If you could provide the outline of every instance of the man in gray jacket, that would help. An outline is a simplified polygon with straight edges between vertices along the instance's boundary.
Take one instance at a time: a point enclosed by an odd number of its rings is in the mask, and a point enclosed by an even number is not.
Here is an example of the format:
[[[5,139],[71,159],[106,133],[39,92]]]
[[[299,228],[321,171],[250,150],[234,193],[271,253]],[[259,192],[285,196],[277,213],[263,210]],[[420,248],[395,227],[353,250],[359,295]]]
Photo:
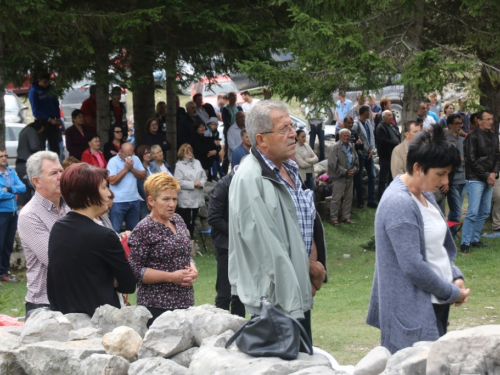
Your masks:
[[[237,294],[245,306],[246,311],[253,315],[260,315],[260,296],[267,296],[270,302],[278,309],[300,320],[311,338],[310,317],[313,292],[310,276],[310,261],[324,260],[325,248],[322,229],[316,230],[317,215],[311,191],[302,188],[297,164],[290,159],[295,153],[295,127],[289,115],[287,105],[279,101],[265,100],[259,102],[249,111],[246,121],[246,127],[252,146],[250,154],[240,166],[232,181],[229,196],[229,264],[229,279],[232,289],[232,294]]]
[[[376,208],[377,204],[375,198],[375,179],[376,177],[373,156],[375,149],[375,139],[371,115],[370,106],[364,105],[359,108],[359,116],[354,122],[352,130],[356,131],[364,146],[363,150],[358,150],[359,162],[359,171],[354,177],[354,187],[356,192],[358,204],[358,208],[364,208],[363,170],[365,167],[368,175],[368,201],[367,206],[371,208]]]

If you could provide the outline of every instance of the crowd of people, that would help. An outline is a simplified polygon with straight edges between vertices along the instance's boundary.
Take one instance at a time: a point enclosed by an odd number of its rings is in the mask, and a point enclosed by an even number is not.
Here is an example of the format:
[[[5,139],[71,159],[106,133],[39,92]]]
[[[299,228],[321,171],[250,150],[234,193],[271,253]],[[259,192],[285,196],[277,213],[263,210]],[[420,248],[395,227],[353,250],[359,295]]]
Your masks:
[[[300,320],[312,342],[311,317],[313,298],[327,278],[324,227],[315,206],[315,184],[314,165],[322,159],[307,142],[306,133],[292,122],[285,102],[254,99],[244,91],[245,105],[237,105],[235,92],[220,96],[215,107],[204,102],[198,93],[186,104],[185,112],[177,103],[177,159],[166,161],[165,154],[172,147],[166,139],[166,104],[158,103],[155,116],[147,121],[141,144],[135,150],[129,139],[125,109],[119,100],[117,87],[112,89],[110,102],[111,120],[109,138],[101,153],[101,140],[93,128],[92,103],[86,102],[72,114],[73,125],[65,130],[70,157],[61,164],[60,151],[44,151],[46,139],[54,148],[62,121],[48,113],[54,104],[43,75],[30,93],[35,121],[22,131],[15,171],[7,165],[6,149],[0,149],[0,280],[16,281],[9,272],[9,258],[17,228],[27,261],[26,317],[36,308],[50,308],[66,313],[92,314],[102,304],[120,307],[127,303],[125,295],[137,291],[137,301],[153,314],[148,326],[163,312],[195,305],[193,285],[197,278],[193,237],[199,208],[205,204],[204,188],[208,180],[216,182],[208,204],[208,217],[217,258],[216,306],[241,316],[260,314],[260,297],[266,295],[274,306]],[[468,254],[470,247],[484,247],[479,235],[490,210],[492,195],[500,167],[499,138],[492,132],[493,116],[488,108],[473,115],[464,110],[465,97],[459,100],[460,110],[452,113],[448,102],[442,109],[434,94],[420,103],[414,121],[405,122],[403,142],[388,98],[382,98],[378,107],[373,96],[359,95],[355,105],[340,91],[335,113],[338,140],[327,155],[329,181],[332,186],[330,224],[354,224],[350,214],[355,193],[358,207],[376,208],[375,225],[376,256],[375,273],[367,323],[381,329],[382,345],[393,352],[423,340],[434,340],[446,333],[450,303],[457,305],[467,302],[470,290],[465,287],[463,273],[452,263],[457,253],[453,238],[456,228],[450,231],[444,218],[446,197],[450,208],[448,222],[461,220],[464,194],[467,190],[469,204],[464,221],[461,251]],[[321,119],[309,119],[311,134],[324,139]],[[378,196],[376,200],[375,154],[379,157]],[[364,169],[368,177],[366,199],[363,178]],[[223,123],[222,135],[218,129],[219,120]]]

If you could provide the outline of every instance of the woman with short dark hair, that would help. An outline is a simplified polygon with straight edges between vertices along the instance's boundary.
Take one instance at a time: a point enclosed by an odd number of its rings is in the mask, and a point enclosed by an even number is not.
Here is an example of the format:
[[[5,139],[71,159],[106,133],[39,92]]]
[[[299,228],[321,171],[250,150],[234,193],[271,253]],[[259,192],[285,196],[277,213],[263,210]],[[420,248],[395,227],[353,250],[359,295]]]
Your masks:
[[[47,291],[51,309],[65,313],[85,313],[92,317],[97,307],[107,304],[121,308],[117,293],[131,293],[135,292],[135,278],[125,256],[124,250],[115,232],[96,223],[94,219],[101,214],[106,207],[111,195],[107,181],[108,171],[85,163],[71,165],[63,172],[60,182],[61,193],[66,203],[72,210],[64,217],[57,221],[54,225],[49,238],[48,255],[49,262],[47,280]]]
[[[467,301],[470,290],[465,288],[462,272],[453,263],[456,253],[456,247],[445,220],[432,194],[441,186],[448,183],[448,175],[452,170],[460,165],[460,154],[454,145],[446,141],[443,129],[435,123],[429,130],[418,133],[409,145],[406,173],[395,178],[385,192],[378,206],[375,219],[376,265],[372,291],[367,319],[367,323],[381,330],[381,344],[392,353],[410,346],[419,341],[435,341],[446,333],[450,303],[458,306]]]
[[[88,145],[88,138],[91,134],[90,128],[85,125],[85,117],[83,111],[77,109],[72,112],[72,117],[73,125],[67,129],[65,133],[66,143],[66,147],[68,151],[70,156],[74,156],[79,160],[81,160],[83,152],[87,149]]]
[[[165,135],[161,132],[159,128],[160,126],[157,118],[151,118],[147,120],[145,128],[146,132],[142,139],[142,144],[152,147],[154,145],[158,145],[161,147],[166,159],[167,151],[171,149],[171,145],[167,141]]]
[[[111,126],[109,130],[109,137],[108,142],[104,144],[104,148],[103,153],[105,158],[107,162],[114,156],[115,156],[120,152],[121,146],[123,142],[123,131],[121,126],[117,125],[115,126]]]
[[[88,138],[88,148],[83,152],[81,161],[101,168],[106,168],[107,164],[103,154],[100,150],[100,138],[98,134],[91,134]]]

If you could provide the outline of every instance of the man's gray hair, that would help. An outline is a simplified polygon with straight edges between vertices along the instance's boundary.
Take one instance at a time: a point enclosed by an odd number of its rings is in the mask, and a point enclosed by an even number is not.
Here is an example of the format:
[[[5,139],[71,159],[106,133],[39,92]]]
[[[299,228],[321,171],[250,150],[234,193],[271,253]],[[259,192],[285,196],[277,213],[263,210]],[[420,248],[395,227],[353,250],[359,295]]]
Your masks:
[[[382,113],[382,118],[387,115],[390,114],[392,115],[392,111],[390,110],[384,110]]]
[[[189,106],[195,106],[197,105],[193,102],[195,101],[188,101],[185,106],[186,110],[188,107]]]
[[[29,157],[26,164],[26,168],[29,181],[34,188],[32,180],[35,177],[41,177],[42,171],[42,164],[43,160],[49,160],[55,162],[59,162],[59,158],[57,154],[51,151],[39,151]]]
[[[351,132],[350,130],[346,128],[342,128],[339,132],[339,136],[343,134],[344,133],[348,133],[350,136]]]
[[[151,151],[151,152],[155,154],[158,151],[162,151],[162,149],[160,145],[153,145],[153,147],[152,145],[150,149]]]
[[[287,104],[281,101],[273,100],[261,100],[249,111],[246,117],[246,129],[252,146],[256,146],[256,135],[258,134],[272,131],[273,125],[273,121],[269,114],[273,110],[277,110],[289,113],[289,108]]]

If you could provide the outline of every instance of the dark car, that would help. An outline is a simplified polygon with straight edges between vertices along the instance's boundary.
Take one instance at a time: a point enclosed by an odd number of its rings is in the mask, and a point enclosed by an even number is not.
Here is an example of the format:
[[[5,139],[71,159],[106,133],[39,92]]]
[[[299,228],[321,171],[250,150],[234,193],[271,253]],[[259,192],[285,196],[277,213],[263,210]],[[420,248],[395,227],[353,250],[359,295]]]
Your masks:
[[[23,105],[17,95],[10,91],[6,91],[4,96],[5,110],[5,122],[8,123],[13,123],[13,124],[17,123],[26,124],[26,115],[25,111],[29,108],[27,106]]]

